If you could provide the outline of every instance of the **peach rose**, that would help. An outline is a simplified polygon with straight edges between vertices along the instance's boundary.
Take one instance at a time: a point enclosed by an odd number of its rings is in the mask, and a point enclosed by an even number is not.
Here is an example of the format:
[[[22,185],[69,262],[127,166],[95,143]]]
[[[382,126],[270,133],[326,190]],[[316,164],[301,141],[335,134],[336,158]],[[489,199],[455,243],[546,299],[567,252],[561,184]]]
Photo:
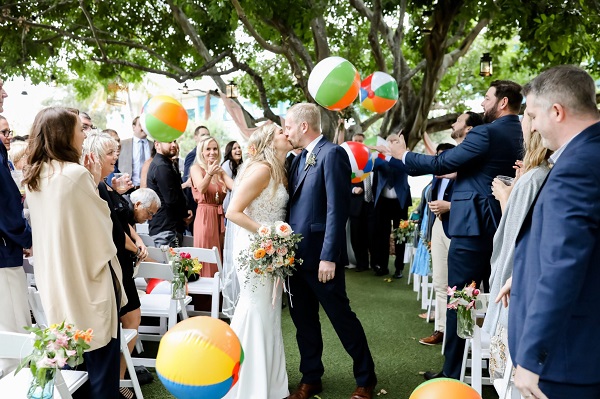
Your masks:
[[[269,226],[260,226],[258,230],[257,231],[260,237],[266,237],[270,235],[271,234],[271,230]]]
[[[277,222],[275,225],[276,234],[282,238],[286,238],[290,236],[293,232],[293,231],[290,225],[284,222]]]

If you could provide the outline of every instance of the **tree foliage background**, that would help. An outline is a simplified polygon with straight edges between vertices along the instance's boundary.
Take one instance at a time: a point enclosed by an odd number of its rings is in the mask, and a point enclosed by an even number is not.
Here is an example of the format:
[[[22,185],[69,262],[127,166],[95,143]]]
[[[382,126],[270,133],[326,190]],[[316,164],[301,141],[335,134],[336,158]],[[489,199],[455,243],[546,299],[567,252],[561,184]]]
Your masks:
[[[363,78],[377,70],[392,74],[399,84],[400,99],[394,108],[383,115],[373,114],[356,104],[339,113],[323,110],[324,132],[331,136],[340,116],[356,122],[348,134],[377,126],[381,135],[403,129],[411,147],[421,138],[424,131],[436,131],[447,127],[465,107],[465,102],[484,92],[491,79],[509,79],[524,83],[540,70],[552,65],[570,63],[581,65],[595,75],[600,71],[598,26],[600,21],[598,0],[549,0],[530,2],[511,0],[233,0],[5,0],[0,7],[0,71],[7,76],[24,75],[34,82],[47,81],[52,74],[62,83],[72,83],[83,97],[91,95],[98,83],[104,84],[118,77],[126,82],[141,82],[145,73],[152,72],[168,76],[181,83],[209,75],[221,91],[225,91],[224,75],[240,71],[240,92],[263,109],[264,118],[279,121],[271,109],[280,101],[313,101],[307,89],[308,78],[316,63],[332,54],[342,56],[354,64]],[[494,59],[494,77],[483,79],[478,76],[479,58],[483,52],[491,52]],[[432,119],[432,109],[443,115]],[[247,113],[248,123],[257,122]]]

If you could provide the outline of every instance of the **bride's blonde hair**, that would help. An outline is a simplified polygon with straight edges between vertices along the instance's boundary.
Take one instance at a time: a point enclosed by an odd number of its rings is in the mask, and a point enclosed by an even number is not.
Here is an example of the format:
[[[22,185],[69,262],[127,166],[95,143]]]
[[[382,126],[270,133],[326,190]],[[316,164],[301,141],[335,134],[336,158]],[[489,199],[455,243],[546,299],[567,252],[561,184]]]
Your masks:
[[[270,177],[276,182],[275,189],[280,183],[287,187],[287,178],[284,163],[277,158],[275,149],[272,144],[278,127],[275,123],[267,123],[255,131],[248,140],[248,158],[242,165],[242,169],[237,176],[240,180],[252,164],[261,163],[267,165],[270,169]]]

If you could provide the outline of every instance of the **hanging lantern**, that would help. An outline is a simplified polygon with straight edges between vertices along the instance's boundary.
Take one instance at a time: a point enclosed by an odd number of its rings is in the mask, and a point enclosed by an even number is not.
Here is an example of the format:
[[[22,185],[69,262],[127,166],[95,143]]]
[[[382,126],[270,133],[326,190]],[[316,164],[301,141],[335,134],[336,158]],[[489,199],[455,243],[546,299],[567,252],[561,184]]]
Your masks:
[[[126,102],[127,96],[127,90],[128,90],[127,86],[118,80],[110,83],[107,86],[107,104],[115,106],[122,106],[126,105],[127,101]]]
[[[493,72],[492,65],[492,59],[490,55],[490,53],[484,53],[482,57],[480,59],[480,76],[485,77],[487,77],[492,76]]]
[[[237,84],[232,80],[226,86],[226,95],[228,98],[232,98],[234,99],[238,97],[238,93]]]

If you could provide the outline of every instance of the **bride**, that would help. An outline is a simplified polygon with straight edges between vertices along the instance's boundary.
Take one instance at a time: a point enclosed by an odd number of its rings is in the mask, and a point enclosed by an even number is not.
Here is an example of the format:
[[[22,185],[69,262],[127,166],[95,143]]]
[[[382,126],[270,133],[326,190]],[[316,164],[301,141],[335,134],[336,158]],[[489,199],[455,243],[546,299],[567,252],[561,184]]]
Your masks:
[[[224,297],[223,312],[229,316],[233,315],[231,326],[239,338],[244,352],[244,361],[240,370],[239,380],[224,399],[282,399],[289,395],[284,351],[281,328],[281,307],[282,285],[277,286],[274,299],[273,280],[249,272],[247,266],[238,262],[238,257],[241,251],[249,247],[251,236],[256,233],[261,225],[272,225],[277,221],[285,221],[288,198],[287,179],[284,165],[287,154],[292,148],[281,128],[274,124],[268,124],[263,126],[253,133],[249,140],[248,146],[250,157],[243,165],[235,182],[233,194],[226,216],[228,220],[225,248],[224,265]]]

